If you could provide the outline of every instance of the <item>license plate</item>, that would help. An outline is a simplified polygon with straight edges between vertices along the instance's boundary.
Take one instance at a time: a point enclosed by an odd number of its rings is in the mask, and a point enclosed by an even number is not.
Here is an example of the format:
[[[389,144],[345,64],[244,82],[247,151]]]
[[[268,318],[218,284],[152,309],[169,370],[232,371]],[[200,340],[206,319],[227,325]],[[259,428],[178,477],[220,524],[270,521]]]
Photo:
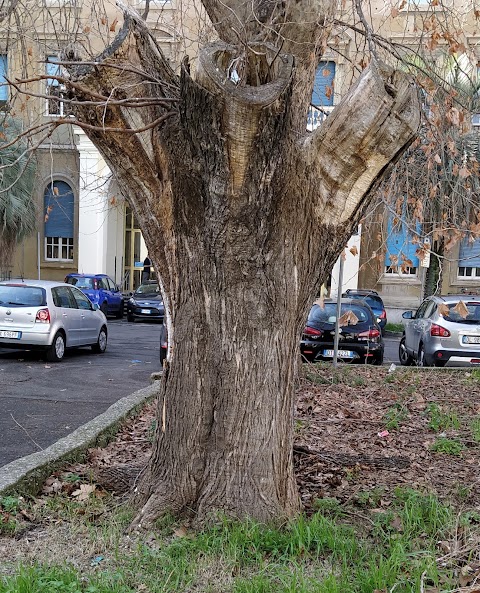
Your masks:
[[[338,350],[338,357],[343,358],[354,358],[356,354],[352,351],[342,350]],[[323,356],[333,358],[334,356],[334,351],[333,349],[323,350]]]
[[[467,344],[480,344],[480,336],[465,336],[465,334],[462,338],[462,343]]]
[[[17,331],[13,331],[1,330],[0,333],[0,338],[19,339],[21,338],[21,332]]]
[[[141,309],[141,314],[150,314],[151,312],[151,310],[149,309]]]

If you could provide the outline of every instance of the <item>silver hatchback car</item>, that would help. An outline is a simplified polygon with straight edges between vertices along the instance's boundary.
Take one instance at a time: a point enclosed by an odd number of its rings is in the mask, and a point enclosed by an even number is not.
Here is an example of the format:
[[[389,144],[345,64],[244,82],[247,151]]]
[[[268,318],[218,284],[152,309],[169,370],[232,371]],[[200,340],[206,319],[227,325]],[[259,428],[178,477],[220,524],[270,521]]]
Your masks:
[[[92,350],[99,353],[105,352],[107,345],[107,321],[105,315],[77,288],[61,282],[33,280],[0,281],[0,348],[36,349],[44,350],[46,359],[51,362],[61,361],[67,347],[91,346]]]
[[[399,357],[401,365],[410,365],[415,363],[419,366],[465,366],[480,365],[480,296],[464,294],[460,295],[434,296],[425,299],[416,312],[410,311],[403,313],[403,317],[406,321],[404,332],[399,345]]]

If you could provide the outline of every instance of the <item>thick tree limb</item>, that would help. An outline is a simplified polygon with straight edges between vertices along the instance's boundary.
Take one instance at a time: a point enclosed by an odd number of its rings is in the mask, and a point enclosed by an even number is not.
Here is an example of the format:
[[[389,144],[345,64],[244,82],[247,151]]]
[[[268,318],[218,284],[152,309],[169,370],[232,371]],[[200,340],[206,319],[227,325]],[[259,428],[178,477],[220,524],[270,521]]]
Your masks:
[[[417,91],[408,75],[385,66],[378,67],[373,62],[342,101],[333,111],[324,124],[305,140],[301,157],[305,163],[305,174],[308,179],[317,179],[318,194],[316,211],[319,221],[336,224],[345,222],[358,209],[390,163],[394,162],[414,138],[420,123],[420,103]]]
[[[219,36],[224,42],[239,45],[247,45],[252,41],[263,42],[268,41],[281,48],[283,52],[292,54],[299,60],[308,59],[318,48],[327,29],[326,24],[332,20],[337,4],[335,0],[201,0]]]

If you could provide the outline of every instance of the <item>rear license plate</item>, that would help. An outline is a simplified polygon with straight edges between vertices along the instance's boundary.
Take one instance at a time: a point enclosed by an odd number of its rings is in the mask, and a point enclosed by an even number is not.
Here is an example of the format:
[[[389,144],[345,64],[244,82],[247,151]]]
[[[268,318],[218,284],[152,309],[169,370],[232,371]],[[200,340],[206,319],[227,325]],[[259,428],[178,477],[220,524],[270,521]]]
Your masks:
[[[1,330],[0,333],[0,338],[19,339],[21,338],[21,332],[17,331],[13,331]]]
[[[141,314],[150,314],[151,312],[151,310],[149,309],[141,309]]]
[[[352,351],[342,350],[338,350],[338,357],[345,358],[354,358],[356,354]],[[334,350],[327,349],[329,350],[323,350],[323,356],[333,358],[334,356]]]
[[[464,335],[462,338],[462,343],[467,344],[480,344],[480,336],[468,336]]]

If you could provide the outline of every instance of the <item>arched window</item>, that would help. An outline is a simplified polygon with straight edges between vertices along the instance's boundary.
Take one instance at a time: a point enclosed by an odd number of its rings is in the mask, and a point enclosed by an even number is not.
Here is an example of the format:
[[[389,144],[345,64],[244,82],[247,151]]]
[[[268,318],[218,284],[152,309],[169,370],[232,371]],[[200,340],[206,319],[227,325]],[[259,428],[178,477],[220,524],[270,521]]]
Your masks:
[[[44,225],[45,247],[45,259],[52,261],[60,260],[65,261],[72,261],[74,253],[74,195],[70,186],[66,183],[62,181],[55,181],[47,186],[44,196]]]

